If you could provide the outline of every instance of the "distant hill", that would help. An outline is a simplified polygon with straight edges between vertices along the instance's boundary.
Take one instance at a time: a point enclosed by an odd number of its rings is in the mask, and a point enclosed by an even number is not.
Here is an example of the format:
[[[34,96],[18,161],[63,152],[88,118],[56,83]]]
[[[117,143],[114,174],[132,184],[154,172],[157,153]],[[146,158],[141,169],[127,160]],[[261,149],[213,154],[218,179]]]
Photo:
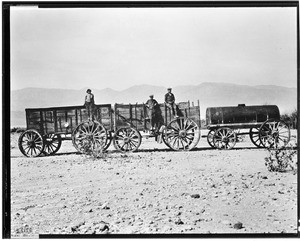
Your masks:
[[[173,87],[173,92],[176,98],[176,102],[187,101],[194,102],[196,105],[198,100],[200,101],[201,117],[205,118],[205,111],[207,107],[222,106],[235,106],[239,104],[253,105],[270,104],[278,105],[281,113],[287,113],[292,111],[297,108],[297,89],[271,85],[252,86],[222,83],[210,83],[206,82],[195,86],[189,86],[189,85]],[[16,90],[11,92],[12,127],[16,121],[16,124],[25,125],[25,108],[35,108],[61,106],[83,105],[86,88],[78,90],[63,89],[25,88],[27,89]],[[121,91],[117,91],[109,88],[100,90],[92,89],[95,96],[95,100],[97,104],[106,103],[114,104],[115,103],[141,103],[146,102],[150,94],[154,94],[154,98],[159,102],[163,102],[166,91],[166,86],[137,85]],[[23,117],[23,121],[16,120]]]

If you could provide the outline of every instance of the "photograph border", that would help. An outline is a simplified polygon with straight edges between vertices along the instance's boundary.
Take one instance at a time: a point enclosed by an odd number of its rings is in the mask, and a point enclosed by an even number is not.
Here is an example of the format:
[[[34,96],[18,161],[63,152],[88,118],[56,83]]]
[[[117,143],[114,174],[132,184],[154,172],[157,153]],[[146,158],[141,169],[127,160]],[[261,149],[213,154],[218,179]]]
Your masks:
[[[84,2],[50,1],[41,2],[27,1],[23,2],[13,1],[3,1],[2,4],[2,134],[2,190],[2,225],[2,238],[11,238],[11,200],[10,196],[11,188],[10,171],[11,167],[10,138],[10,92],[11,70],[10,61],[11,63],[10,40],[10,7],[15,6],[37,6],[40,8],[168,8],[214,8],[218,7],[225,8],[246,7],[244,8],[259,7],[295,7],[297,10],[297,97],[297,108],[299,108],[299,30],[299,1],[218,1],[214,2],[208,1],[154,1],[106,1],[100,2],[88,1]],[[277,234],[270,233],[254,234],[144,234],[134,235],[120,234],[98,235],[40,235],[39,238],[131,238],[222,238],[232,237],[237,238],[251,237],[255,238],[288,237],[300,237],[299,233],[299,221],[298,223],[298,233],[285,233]],[[298,217],[298,221],[300,220],[299,201],[298,199],[297,213]],[[299,183],[299,174],[297,174],[298,182],[298,197],[300,192]],[[297,131],[299,140],[299,128]],[[299,156],[298,158],[298,166],[299,164]]]

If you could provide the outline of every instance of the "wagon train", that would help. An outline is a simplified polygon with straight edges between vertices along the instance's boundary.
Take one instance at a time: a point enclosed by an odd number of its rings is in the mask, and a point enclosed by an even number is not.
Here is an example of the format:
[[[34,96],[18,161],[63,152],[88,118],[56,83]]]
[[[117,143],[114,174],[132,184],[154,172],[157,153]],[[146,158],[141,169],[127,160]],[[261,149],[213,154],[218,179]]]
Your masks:
[[[78,152],[88,154],[98,150],[104,151],[113,143],[114,147],[121,152],[137,151],[142,141],[142,136],[153,137],[156,141],[160,143],[164,142],[166,146],[173,150],[180,151],[190,150],[196,147],[200,138],[200,109],[199,104],[195,106],[189,102],[180,102],[177,106],[179,115],[175,117],[170,109],[164,104],[160,104],[153,115],[153,110],[149,110],[145,104],[115,104],[113,109],[111,104],[95,105],[93,113],[93,118],[90,118],[84,106],[50,107],[52,108],[31,108],[25,109],[27,126],[26,131],[21,134],[18,141],[19,149],[25,156],[32,157],[36,157],[42,154],[47,155],[55,154],[60,148],[63,140],[71,140],[74,146]]]
[[[238,136],[244,135],[248,135],[255,146],[262,148],[278,148],[286,146],[290,139],[290,130],[287,124],[280,119],[280,113],[278,107],[275,105],[268,105],[246,106],[243,103],[237,106],[225,107],[211,107],[206,109],[206,125],[209,130],[207,137],[207,141],[211,147],[221,149],[232,149],[235,145],[238,139]],[[249,129],[249,132],[240,132],[241,129]]]

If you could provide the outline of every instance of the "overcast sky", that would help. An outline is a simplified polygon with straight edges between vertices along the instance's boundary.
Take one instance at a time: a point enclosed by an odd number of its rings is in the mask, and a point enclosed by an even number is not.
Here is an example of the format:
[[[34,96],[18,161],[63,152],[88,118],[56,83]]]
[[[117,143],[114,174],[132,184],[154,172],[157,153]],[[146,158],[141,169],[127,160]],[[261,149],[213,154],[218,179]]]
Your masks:
[[[270,84],[291,87],[297,87],[297,36],[296,21],[297,11],[296,7],[284,8],[159,8],[61,9],[35,9],[27,7],[11,7],[11,90],[33,87],[78,89],[86,87],[94,89],[111,88],[117,90],[122,90],[137,84],[148,84],[161,86],[196,85],[206,82],[221,82],[252,85],[261,85]]]

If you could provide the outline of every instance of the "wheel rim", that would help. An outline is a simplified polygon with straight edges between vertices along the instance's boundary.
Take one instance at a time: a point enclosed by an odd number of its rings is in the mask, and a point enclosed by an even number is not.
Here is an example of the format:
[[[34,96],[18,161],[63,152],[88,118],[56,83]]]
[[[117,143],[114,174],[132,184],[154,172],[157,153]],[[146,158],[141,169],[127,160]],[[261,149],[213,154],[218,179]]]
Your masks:
[[[264,147],[269,148],[273,148],[275,149],[283,147],[287,145],[290,139],[290,130],[286,123],[282,122],[284,121],[268,120],[270,121],[267,121],[261,126],[259,130],[259,134],[260,140]]]
[[[139,147],[141,143],[141,136],[139,132],[135,129],[130,127],[126,128],[121,128],[116,131],[113,142],[116,149],[123,152],[132,152],[136,151]]]
[[[44,143],[44,148],[43,153],[46,155],[50,155],[54,154],[60,149],[61,145],[61,136],[56,134],[48,134],[44,136],[43,135]]]
[[[78,125],[73,132],[72,136],[72,140],[73,144],[77,151],[84,154],[92,154],[94,151],[103,150],[103,149],[107,142],[107,132],[103,125],[102,126],[99,122],[93,121],[87,121]]]
[[[18,141],[19,148],[23,155],[24,155],[28,157],[35,157],[39,156],[42,152],[44,148],[43,138],[42,137],[37,131],[33,130],[28,130],[21,134]]]
[[[192,120],[187,118],[181,117],[171,121],[167,126],[166,130],[164,133],[164,140],[168,146],[172,149],[177,151],[182,150],[190,150],[194,148],[198,143],[200,138],[200,129],[196,123]]]
[[[259,135],[259,128],[255,127],[253,128],[251,128],[250,131],[249,135],[252,142],[255,146],[260,147],[258,148],[264,147],[264,146],[261,141]]]
[[[227,149],[227,150],[231,149],[235,146],[236,142],[236,134],[232,129],[228,128],[221,128],[217,130],[216,131],[213,138],[214,145],[219,149]]]
[[[207,141],[209,145],[213,148],[217,148],[214,146],[213,138],[215,131],[216,130],[210,130],[208,133],[207,137]]]

